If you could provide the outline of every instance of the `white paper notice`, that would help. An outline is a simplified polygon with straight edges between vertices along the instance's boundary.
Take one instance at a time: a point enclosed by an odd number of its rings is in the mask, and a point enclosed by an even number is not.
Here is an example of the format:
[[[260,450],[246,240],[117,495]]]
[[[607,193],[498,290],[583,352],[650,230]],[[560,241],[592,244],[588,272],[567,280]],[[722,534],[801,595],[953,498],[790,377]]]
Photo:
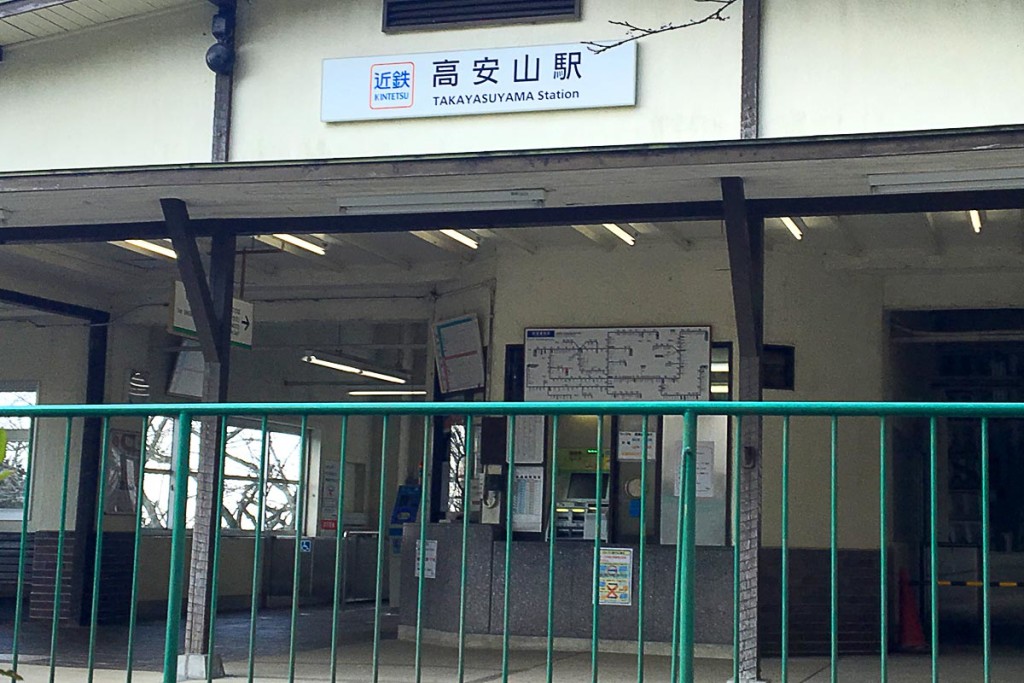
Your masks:
[[[516,468],[514,475],[512,517],[513,531],[538,532],[542,531],[543,509],[543,493],[544,471],[543,467],[529,466]]]
[[[618,439],[618,459],[628,461],[638,461],[642,458],[643,432],[620,431]],[[647,451],[647,460],[656,460],[656,450],[657,434],[650,431],[647,435],[648,448]]]
[[[439,384],[443,393],[449,393],[476,389],[484,386],[484,365],[479,323],[475,314],[437,323],[434,330],[435,350]]]
[[[514,446],[514,456],[516,464],[540,464],[544,462],[545,440],[545,416],[516,416],[515,421]],[[506,452],[506,460],[508,456]]]
[[[426,553],[423,559],[424,578],[429,579],[436,579],[436,569],[438,540],[426,540]],[[420,542],[417,538],[416,545],[416,556],[414,572],[414,577],[419,577],[419,571],[421,558],[420,554],[421,550]]]
[[[696,451],[696,498],[714,498],[714,441],[698,441]],[[680,479],[681,472],[678,468],[675,475],[674,490],[674,497],[680,497],[682,488],[682,483]]]

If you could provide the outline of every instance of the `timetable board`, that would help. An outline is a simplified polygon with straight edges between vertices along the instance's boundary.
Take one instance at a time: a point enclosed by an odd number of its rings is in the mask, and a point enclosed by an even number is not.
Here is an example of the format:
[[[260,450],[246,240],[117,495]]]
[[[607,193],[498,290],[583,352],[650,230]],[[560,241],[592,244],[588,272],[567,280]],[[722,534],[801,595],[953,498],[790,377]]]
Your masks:
[[[708,400],[710,396],[710,360],[711,328],[704,326],[678,326],[670,327],[560,328],[532,328],[525,331],[525,401],[588,401],[611,400],[663,401]]]

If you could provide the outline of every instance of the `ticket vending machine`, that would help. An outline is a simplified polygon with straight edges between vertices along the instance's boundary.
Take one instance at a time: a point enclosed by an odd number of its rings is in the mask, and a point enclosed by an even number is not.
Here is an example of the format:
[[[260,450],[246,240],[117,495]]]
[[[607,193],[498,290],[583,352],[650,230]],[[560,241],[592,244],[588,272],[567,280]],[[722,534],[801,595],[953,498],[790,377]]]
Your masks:
[[[609,524],[610,458],[607,452],[602,459],[601,476],[602,495],[599,505],[597,499],[596,449],[560,449],[558,470],[555,474],[555,488],[556,496],[554,528],[558,539],[594,540],[599,508],[602,540],[607,540]]]

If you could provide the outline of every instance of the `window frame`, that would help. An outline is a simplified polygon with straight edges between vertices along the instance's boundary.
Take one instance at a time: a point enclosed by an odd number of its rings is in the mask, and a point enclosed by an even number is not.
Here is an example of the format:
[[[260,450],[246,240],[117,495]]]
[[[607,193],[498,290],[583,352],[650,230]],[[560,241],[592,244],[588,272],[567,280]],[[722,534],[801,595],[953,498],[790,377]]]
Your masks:
[[[459,29],[488,28],[521,25],[530,25],[566,22],[577,22],[582,20],[582,0],[574,0],[574,9],[571,13],[555,15],[544,15],[525,17],[515,17],[488,19],[474,19],[408,26],[392,27],[388,25],[388,13],[389,5],[396,0],[383,0],[381,18],[381,32],[388,35],[407,33]]]
[[[25,472],[31,483],[31,476],[35,466],[35,461],[33,457],[39,432],[39,424],[28,417],[30,427],[17,430],[7,429],[7,443],[13,442],[26,442],[28,450],[26,456],[27,466]],[[23,493],[23,503],[21,508],[0,507],[0,522],[20,522],[24,520],[31,520],[31,511],[33,496],[32,485]],[[40,382],[28,380],[1,380],[0,385],[0,393],[32,393],[36,396],[34,405],[39,405],[40,395]]]

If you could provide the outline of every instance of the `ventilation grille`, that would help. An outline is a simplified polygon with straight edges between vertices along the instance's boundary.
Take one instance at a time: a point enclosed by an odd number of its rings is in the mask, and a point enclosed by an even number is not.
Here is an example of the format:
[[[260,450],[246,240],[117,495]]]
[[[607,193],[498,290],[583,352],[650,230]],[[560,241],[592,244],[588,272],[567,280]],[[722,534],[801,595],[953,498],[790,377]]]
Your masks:
[[[542,21],[579,20],[581,0],[504,0],[500,2],[484,0],[384,0],[383,31],[391,32],[484,24],[511,23],[524,23]]]

